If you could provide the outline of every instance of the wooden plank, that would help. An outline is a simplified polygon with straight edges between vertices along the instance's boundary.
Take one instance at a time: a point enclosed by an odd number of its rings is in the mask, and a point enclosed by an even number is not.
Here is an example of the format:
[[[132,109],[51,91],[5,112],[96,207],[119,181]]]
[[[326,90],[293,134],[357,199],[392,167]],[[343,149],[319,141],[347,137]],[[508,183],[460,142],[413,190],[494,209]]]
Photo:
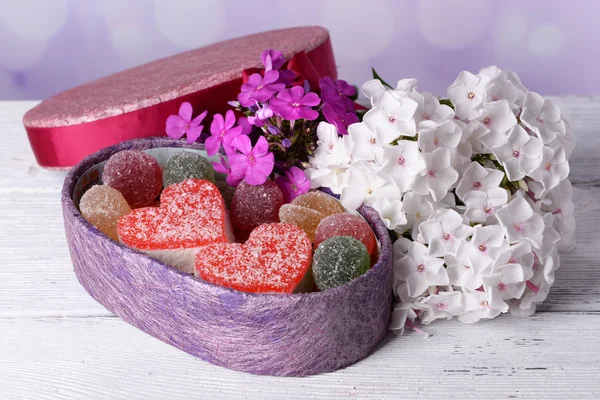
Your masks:
[[[582,399],[600,397],[600,346],[597,339],[600,323],[600,314],[543,313],[527,319],[511,318],[470,325],[451,321],[440,321],[426,328],[432,335],[429,339],[416,334],[399,337],[388,335],[374,353],[366,359],[341,371],[298,379],[257,376],[231,371],[196,359],[141,332],[116,318],[52,318],[0,320],[0,397],[8,399],[79,399],[114,398],[140,399],[155,398],[231,398],[298,399],[327,397],[359,399],[436,398],[569,398]]]
[[[570,160],[571,172],[570,180],[575,184],[596,185],[600,185],[600,135],[600,96],[562,96],[551,98],[561,109],[563,116],[569,121],[576,136],[576,147]]]
[[[9,101],[0,103],[0,133],[3,137],[0,141],[0,193],[16,191],[30,193],[49,192],[58,193],[67,172],[42,169],[36,162],[28,141],[26,133],[22,123],[22,118],[25,112],[37,104],[37,101]]]

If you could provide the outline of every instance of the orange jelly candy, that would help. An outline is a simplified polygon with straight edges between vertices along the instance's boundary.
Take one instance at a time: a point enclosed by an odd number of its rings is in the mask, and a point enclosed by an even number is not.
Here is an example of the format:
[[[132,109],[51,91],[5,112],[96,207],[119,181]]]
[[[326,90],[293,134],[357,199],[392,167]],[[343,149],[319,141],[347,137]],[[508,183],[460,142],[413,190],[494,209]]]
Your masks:
[[[122,194],[115,189],[108,186],[100,185],[94,185],[82,196],[79,206],[82,216],[99,230],[114,240],[118,241],[117,228],[119,218],[124,215],[132,211]]]
[[[279,218],[282,223],[286,223],[298,226],[305,231],[312,243],[314,240],[315,232],[320,222],[325,216],[321,213],[313,209],[293,204],[284,204],[279,210]]]
[[[310,191],[295,198],[291,204],[308,208],[320,212],[325,217],[335,214],[343,213],[344,209],[339,200],[321,191]]]
[[[256,293],[293,293],[301,284],[310,267],[312,260],[312,245],[306,234],[299,228],[293,225],[280,223],[262,224],[252,231],[246,243],[213,244],[200,249],[196,257],[196,273],[203,279],[212,283],[242,291]]]
[[[120,218],[118,226],[118,235],[121,242],[130,247],[141,251],[166,263],[174,266],[182,271],[192,273],[194,269],[194,258],[199,248],[210,244],[228,242],[229,230],[227,223],[225,204],[217,187],[209,181],[198,179],[189,179],[179,183],[171,185],[164,189],[161,196],[160,207],[148,207],[136,209],[130,213]]]

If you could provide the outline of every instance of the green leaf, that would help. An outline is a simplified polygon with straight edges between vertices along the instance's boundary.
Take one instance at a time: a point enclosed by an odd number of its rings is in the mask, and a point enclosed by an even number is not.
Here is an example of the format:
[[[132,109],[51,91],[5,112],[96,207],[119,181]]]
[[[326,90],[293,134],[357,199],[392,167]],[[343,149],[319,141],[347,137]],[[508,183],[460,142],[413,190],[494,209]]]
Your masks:
[[[378,79],[383,85],[388,87],[388,88],[392,89],[392,86],[387,83],[387,82],[382,79],[373,67],[372,66],[372,71],[373,77],[374,79]]]
[[[455,109],[453,104],[452,103],[449,99],[440,99],[440,104],[443,104],[448,106],[454,110]]]

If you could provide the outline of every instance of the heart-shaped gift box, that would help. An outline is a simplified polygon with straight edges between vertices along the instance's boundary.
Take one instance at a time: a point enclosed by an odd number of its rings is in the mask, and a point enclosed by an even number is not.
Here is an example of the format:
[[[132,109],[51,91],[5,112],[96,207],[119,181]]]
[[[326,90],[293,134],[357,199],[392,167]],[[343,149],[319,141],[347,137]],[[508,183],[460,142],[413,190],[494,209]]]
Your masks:
[[[102,164],[112,155],[122,150],[133,149],[148,151],[162,164],[173,151],[196,151],[205,155],[203,145],[164,138],[144,138],[121,143],[90,155],[70,171],[63,186],[62,203],[67,241],[77,277],[92,297],[126,321],[147,333],[188,353],[217,365],[250,373],[285,376],[301,376],[331,371],[351,364],[365,357],[385,335],[390,318],[392,297],[392,247],[387,228],[373,209],[363,206],[359,211],[373,229],[381,247],[379,258],[369,271],[348,284],[321,292],[298,294],[257,294],[242,292],[208,283],[197,277],[185,273],[112,240],[100,232],[83,218],[77,208],[78,199],[87,187],[101,181]]]

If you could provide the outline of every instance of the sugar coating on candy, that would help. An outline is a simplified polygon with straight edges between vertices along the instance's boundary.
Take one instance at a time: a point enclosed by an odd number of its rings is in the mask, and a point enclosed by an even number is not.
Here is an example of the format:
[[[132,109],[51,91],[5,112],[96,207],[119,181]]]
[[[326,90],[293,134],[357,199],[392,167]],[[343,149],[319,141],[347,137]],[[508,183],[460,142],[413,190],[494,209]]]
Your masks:
[[[332,215],[325,218],[320,222],[315,233],[315,237],[314,244],[316,248],[320,243],[334,236],[350,236],[362,242],[366,247],[369,254],[374,255],[377,249],[375,236],[370,226],[364,219],[357,215],[348,213],[341,213]]]
[[[125,150],[117,153],[110,157],[104,167],[102,175],[102,180],[104,184],[117,190],[121,193],[132,208],[144,207],[152,204],[159,195],[162,189],[162,173],[161,168],[157,161],[151,156],[143,151],[135,150]]]
[[[275,182],[267,180],[264,184],[255,186],[242,181],[237,187],[232,200],[231,209],[231,221],[237,235],[238,231],[249,233],[255,228],[263,224],[268,223],[279,222],[279,209],[284,203],[284,198],[281,191]]]
[[[339,200],[321,191],[311,191],[296,197],[292,202],[292,204],[309,208],[317,211],[324,215],[324,217],[335,214],[343,213],[344,209]]]
[[[213,166],[209,161],[197,153],[189,152],[182,152],[173,154],[169,157],[163,169],[163,186],[166,187],[174,183],[178,183],[190,178],[203,179],[213,182],[215,182],[215,175]]]
[[[196,269],[198,276],[209,282],[246,292],[261,293],[292,293],[309,270],[312,259],[312,246],[306,234],[299,228],[293,225],[277,223],[261,225],[252,231],[246,243],[213,244],[200,249],[196,257]]]
[[[209,181],[196,179],[189,179],[181,183],[170,185],[163,191],[161,196],[160,207],[149,207],[136,209],[121,218],[118,225],[118,234],[121,241],[128,246],[143,250],[157,250],[195,248],[214,243],[227,242],[226,212],[223,200],[217,187]]]
[[[364,244],[355,238],[348,236],[336,236],[323,241],[317,248],[314,255],[312,270],[315,282],[318,288],[322,291],[331,288],[345,284],[360,276],[368,270],[370,265],[370,256]]]
[[[312,243],[314,240],[315,232],[320,222],[325,216],[319,212],[313,209],[297,205],[293,204],[283,204],[279,210],[279,218],[282,223],[286,223],[298,226],[305,231]]]
[[[227,208],[230,209],[231,207],[232,200],[235,193],[235,188],[232,187],[224,181],[216,180],[215,184],[218,188],[225,202]]]
[[[115,189],[104,185],[95,185],[85,192],[80,201],[79,208],[83,217],[100,231],[114,240],[118,241],[117,227],[119,218],[132,211],[122,194]]]

